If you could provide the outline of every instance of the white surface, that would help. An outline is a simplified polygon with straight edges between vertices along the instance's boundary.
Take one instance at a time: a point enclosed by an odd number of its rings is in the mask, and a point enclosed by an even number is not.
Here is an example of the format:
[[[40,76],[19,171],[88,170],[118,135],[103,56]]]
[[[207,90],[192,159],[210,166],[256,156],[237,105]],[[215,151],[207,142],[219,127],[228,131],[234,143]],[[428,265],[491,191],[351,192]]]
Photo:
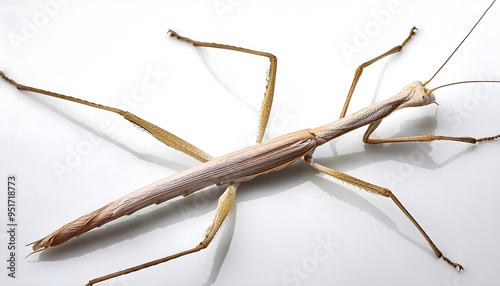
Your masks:
[[[17,82],[102,103],[119,105],[175,133],[216,156],[252,143],[256,130],[256,114],[263,92],[268,60],[231,52],[198,49],[165,36],[169,27],[192,39],[225,43],[271,52],[279,58],[277,85],[270,126],[266,138],[336,120],[357,65],[401,42],[414,24],[420,30],[403,52],[366,69],[351,105],[351,112],[394,94],[410,81],[429,79],[487,7],[490,1],[396,1],[396,10],[388,9],[388,1],[346,1],[346,5],[329,1],[210,1],[102,1],[94,6],[87,1],[53,2],[46,11],[38,1],[0,1],[0,69]],[[495,285],[500,281],[500,142],[473,146],[451,142],[365,146],[361,141],[362,129],[318,149],[315,154],[319,161],[367,181],[391,188],[447,256],[463,264],[466,269],[461,275],[435,257],[425,241],[393,203],[315,174],[302,162],[282,171],[244,184],[239,190],[236,210],[208,250],[108,282],[102,285],[440,285],[444,286]],[[128,192],[197,163],[189,157],[165,147],[117,116],[70,103],[21,92],[0,80],[0,174],[5,186],[8,173],[18,175],[18,266],[16,279],[7,278],[6,268],[1,266],[0,285],[83,285],[88,279],[179,251],[198,244],[214,213],[217,189],[163,205],[154,206],[46,252],[23,259],[31,250],[23,245],[46,235],[61,225]],[[460,86],[436,91],[439,107],[431,106],[400,113],[383,122],[379,136],[411,135],[432,132],[450,135],[488,136],[499,133],[500,86],[483,96],[478,86]],[[500,9],[497,4],[430,87],[454,81],[491,78],[500,80],[498,28]],[[354,44],[356,34],[367,29],[372,33],[352,56],[346,58],[340,47]],[[1,231],[1,261],[7,259],[7,235]],[[97,137],[101,123],[111,119],[113,130]],[[381,10],[392,11],[387,22],[376,22]],[[158,83],[147,76],[153,68],[162,71]],[[71,171],[57,176],[53,166],[63,164]],[[3,228],[6,224],[5,193],[0,206]],[[143,89],[149,87],[145,97],[129,95]],[[16,46],[11,40],[14,34],[25,39]],[[321,247],[330,240],[330,253]],[[73,152],[83,152],[78,161]]]

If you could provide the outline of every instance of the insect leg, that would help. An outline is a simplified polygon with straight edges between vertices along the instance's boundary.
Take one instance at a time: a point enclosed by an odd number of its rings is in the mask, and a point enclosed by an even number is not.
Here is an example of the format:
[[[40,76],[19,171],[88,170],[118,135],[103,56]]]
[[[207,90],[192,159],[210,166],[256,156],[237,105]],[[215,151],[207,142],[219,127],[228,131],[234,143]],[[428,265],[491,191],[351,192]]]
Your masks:
[[[263,101],[260,112],[259,119],[258,134],[256,142],[258,143],[262,142],[262,141],[269,117],[273,100],[276,76],[277,68],[277,57],[270,53],[257,51],[249,49],[233,46],[221,44],[196,41],[189,38],[181,36],[172,30],[167,31],[171,36],[183,41],[190,43],[197,47],[204,47],[213,48],[224,49],[246,53],[261,56],[268,57],[270,61],[270,65],[266,88]]]
[[[424,230],[403,205],[392,192],[388,189],[378,186],[372,184],[336,170],[326,167],[313,161],[311,154],[304,157],[306,162],[313,168],[317,170],[349,184],[360,188],[368,192],[384,196],[390,198],[406,216],[414,225],[419,231],[428,243],[433,250],[437,257],[442,259],[459,271],[463,270],[463,267],[459,264],[452,261],[442,254],[442,253],[426,233]]]
[[[199,244],[192,248],[184,251],[155,260],[132,267],[93,279],[85,285],[88,286],[120,276],[169,261],[191,253],[197,252],[208,247],[217,232],[227,216],[232,206],[236,192],[236,190],[239,184],[231,183],[226,190],[221,196],[218,203],[215,216],[205,235],[203,240]]]
[[[396,46],[384,53],[362,64],[356,69],[354,77],[341,113],[340,118],[345,117],[349,104],[357,84],[360,78],[364,68],[367,67],[381,59],[385,57],[398,52],[402,50],[402,49],[411,38],[415,34],[417,29],[413,26],[407,38],[403,41],[401,45]]]
[[[469,143],[473,144],[482,142],[489,141],[500,138],[500,134],[488,137],[477,138],[471,137],[460,137],[444,136],[432,134],[428,134],[422,135],[401,137],[387,138],[376,139],[370,138],[370,136],[380,124],[382,120],[378,121],[370,124],[363,137],[363,142],[370,144],[390,143],[403,142],[428,142],[442,140],[462,142]]]

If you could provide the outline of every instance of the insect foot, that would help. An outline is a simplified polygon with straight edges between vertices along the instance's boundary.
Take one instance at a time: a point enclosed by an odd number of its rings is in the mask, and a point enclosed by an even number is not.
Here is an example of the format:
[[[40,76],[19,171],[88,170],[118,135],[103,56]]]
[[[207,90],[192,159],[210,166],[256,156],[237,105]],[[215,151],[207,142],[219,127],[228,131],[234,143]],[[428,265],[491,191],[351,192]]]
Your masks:
[[[442,259],[452,266],[459,272],[460,272],[465,269],[464,268],[464,267],[458,263],[456,263],[452,261],[445,256],[442,256]]]
[[[477,139],[477,142],[492,141],[496,139],[500,138],[500,134],[497,135],[489,137],[485,137]]]

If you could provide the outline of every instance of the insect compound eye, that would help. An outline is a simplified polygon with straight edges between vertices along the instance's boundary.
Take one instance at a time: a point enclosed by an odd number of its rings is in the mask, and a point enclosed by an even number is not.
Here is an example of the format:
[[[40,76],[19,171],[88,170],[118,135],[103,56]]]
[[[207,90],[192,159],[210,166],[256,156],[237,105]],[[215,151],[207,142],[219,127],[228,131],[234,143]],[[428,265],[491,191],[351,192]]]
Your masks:
[[[425,94],[426,95],[422,95],[421,97],[422,105],[424,105],[429,104],[429,100],[430,100],[429,96]]]

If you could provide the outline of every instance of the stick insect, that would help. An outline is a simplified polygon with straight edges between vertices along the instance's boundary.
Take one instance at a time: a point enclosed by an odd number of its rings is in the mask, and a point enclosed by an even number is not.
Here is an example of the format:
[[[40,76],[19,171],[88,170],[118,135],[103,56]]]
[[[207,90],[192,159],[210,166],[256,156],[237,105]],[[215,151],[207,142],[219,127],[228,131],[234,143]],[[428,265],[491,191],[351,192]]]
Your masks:
[[[383,143],[392,142],[446,140],[473,143],[492,140],[500,135],[475,139],[470,137],[421,137],[393,139],[374,139],[369,137],[383,118],[396,109],[433,103],[434,99],[432,92],[420,86],[419,95],[423,95],[425,102],[409,101],[407,97],[401,96],[384,101],[352,115],[347,115],[347,107],[357,82],[360,77],[360,71],[356,76],[342,112],[339,121],[309,130],[291,134],[257,146],[242,152],[234,153],[239,156],[246,153],[247,159],[253,158],[261,160],[250,168],[246,167],[240,171],[245,175],[238,174],[235,178],[230,176],[219,181],[210,181],[210,183],[222,183],[227,180],[230,184],[222,198],[217,211],[216,219],[207,234],[207,238],[201,246],[192,249],[193,252],[204,248],[210,241],[225,217],[230,206],[240,180],[246,180],[257,174],[264,173],[275,167],[278,168],[291,161],[304,158],[307,164],[318,171],[326,173],[340,180],[369,191],[379,193],[390,198],[409,218],[422,233],[427,240],[436,255],[449,264],[460,270],[461,265],[445,257],[404,208],[394,194],[386,189],[375,186],[316,163],[312,159],[312,152],[316,146],[361,126],[369,125],[364,141],[368,143]],[[203,151],[165,131],[142,121],[141,119],[125,113],[127,119],[146,129],[168,145],[184,152],[202,161],[210,161],[205,166],[212,164],[228,164],[228,159],[217,161]],[[215,48],[225,48],[269,57],[271,61],[269,80],[266,90],[266,99],[261,113],[258,142],[262,141],[267,119],[269,115],[276,73],[276,58],[270,54],[227,46],[213,45],[208,43],[192,41],[171,31],[170,35],[197,46],[211,46]],[[58,96],[53,93],[19,84],[2,73],[2,77],[21,90],[33,91],[47,95]],[[416,30],[412,29],[409,36],[399,46],[363,65],[363,69],[379,59],[399,51],[411,38]],[[61,243],[49,236],[46,240],[35,241],[34,247],[40,250],[45,247],[51,247]],[[283,157],[267,157],[263,154],[257,155],[262,146],[273,147],[265,150],[272,153],[274,148],[289,155]],[[304,149],[290,149],[287,153],[283,151],[287,148],[292,147],[299,142],[305,142]],[[151,265],[175,258],[186,253],[182,253],[151,263]],[[112,277],[112,275],[92,280],[89,284],[93,284]],[[405,92],[419,88],[419,84],[413,84],[403,90]],[[205,182],[201,183],[195,182],[190,188],[204,187]],[[186,195],[191,191],[196,191],[193,189],[172,195]],[[128,214],[136,210],[136,206],[131,209],[127,209],[124,214]],[[156,203],[170,197],[150,201]],[[274,161],[275,165],[268,166],[268,161]],[[342,129],[335,133],[331,127]],[[365,117],[371,111],[374,117]],[[256,171],[253,167],[265,167]],[[64,96],[60,96],[65,99],[74,100]],[[88,105],[88,102],[76,101]],[[147,266],[141,265],[137,269]],[[128,271],[117,273],[124,274]],[[122,113],[116,110],[111,111]],[[167,134],[166,138],[163,134]],[[81,231],[77,231],[79,235]]]

